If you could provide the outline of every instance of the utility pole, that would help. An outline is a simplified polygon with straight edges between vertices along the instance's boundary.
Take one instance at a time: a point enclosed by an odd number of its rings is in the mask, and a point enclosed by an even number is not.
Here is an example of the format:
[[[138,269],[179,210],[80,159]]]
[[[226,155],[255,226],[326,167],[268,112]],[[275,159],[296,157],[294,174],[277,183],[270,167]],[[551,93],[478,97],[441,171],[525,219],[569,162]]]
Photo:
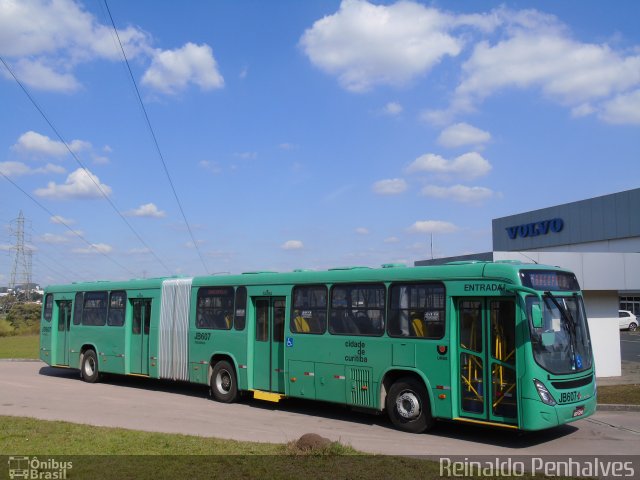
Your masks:
[[[13,290],[14,294],[17,285],[22,285],[25,291],[27,301],[31,300],[32,274],[32,250],[25,246],[25,218],[21,210],[18,217],[11,222],[11,236],[15,238],[15,243],[11,248],[14,252],[14,258],[13,267],[11,273],[9,288]]]

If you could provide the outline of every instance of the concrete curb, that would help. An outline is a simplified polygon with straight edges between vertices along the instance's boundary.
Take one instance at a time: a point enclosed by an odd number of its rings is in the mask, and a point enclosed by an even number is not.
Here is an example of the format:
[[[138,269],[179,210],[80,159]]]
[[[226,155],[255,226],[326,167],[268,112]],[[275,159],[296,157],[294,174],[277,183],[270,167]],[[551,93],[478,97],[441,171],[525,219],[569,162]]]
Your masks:
[[[600,410],[601,411],[621,411],[640,412],[640,405],[636,405],[614,404],[597,404],[596,411]]]
[[[0,362],[43,362],[39,359],[32,359],[11,358],[7,359],[0,359]]]

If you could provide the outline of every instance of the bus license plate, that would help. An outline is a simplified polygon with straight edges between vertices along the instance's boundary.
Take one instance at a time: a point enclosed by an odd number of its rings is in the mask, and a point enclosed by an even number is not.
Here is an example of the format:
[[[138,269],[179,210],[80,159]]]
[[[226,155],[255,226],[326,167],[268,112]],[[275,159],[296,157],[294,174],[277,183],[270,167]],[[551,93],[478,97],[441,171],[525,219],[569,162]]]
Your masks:
[[[584,413],[584,407],[582,406],[578,407],[576,407],[573,413],[573,417],[578,417],[583,415]]]

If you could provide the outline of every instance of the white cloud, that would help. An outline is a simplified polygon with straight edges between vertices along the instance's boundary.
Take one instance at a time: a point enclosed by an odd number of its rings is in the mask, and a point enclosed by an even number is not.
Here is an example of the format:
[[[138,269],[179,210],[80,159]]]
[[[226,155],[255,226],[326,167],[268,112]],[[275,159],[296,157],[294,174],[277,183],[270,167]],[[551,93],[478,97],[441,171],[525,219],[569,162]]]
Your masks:
[[[200,167],[214,174],[220,174],[222,171],[222,169],[217,162],[214,162],[206,160],[201,160],[198,164]]]
[[[165,94],[175,94],[184,89],[190,84],[195,84],[203,90],[208,90],[224,87],[224,80],[218,69],[211,47],[205,44],[197,45],[189,42],[180,48],[172,50],[156,51],[151,65],[142,78],[142,83],[147,86]]]
[[[398,237],[392,236],[385,239],[384,238],[384,243],[391,244],[399,243],[400,241],[400,239]]]
[[[20,136],[16,144],[12,145],[12,149],[25,153],[40,154],[51,156],[60,157],[69,154],[69,151],[63,142],[52,139],[45,135],[32,131],[28,131]],[[70,150],[75,153],[91,148],[91,143],[81,140],[73,140],[67,143]]]
[[[139,255],[150,254],[151,252],[152,251],[148,248],[144,247],[140,248],[133,248],[125,252],[129,255]]]
[[[302,241],[296,240],[289,240],[282,244],[281,247],[282,249],[287,250],[299,250],[304,248],[304,245]]]
[[[82,168],[79,168],[68,176],[65,184],[57,184],[54,182],[49,182],[46,188],[36,189],[35,194],[41,197],[45,197],[57,199],[70,199],[72,198],[79,199],[100,198],[103,194],[110,195],[112,189],[108,185],[102,184],[97,176]]]
[[[75,223],[75,221],[71,219],[68,219],[64,217],[57,215],[50,217],[50,222],[54,224],[56,224],[71,225]]]
[[[402,113],[403,111],[403,107],[400,103],[396,102],[388,102],[383,109],[383,113],[390,116],[396,116]]]
[[[603,110],[600,116],[606,122],[614,124],[640,124],[640,88],[630,93],[617,96],[603,105]]]
[[[470,145],[478,146],[486,143],[491,140],[491,135],[490,133],[473,126],[466,123],[458,123],[448,127],[441,132],[437,140],[439,144],[445,147],[452,148]]]
[[[571,115],[576,118],[584,117],[589,115],[595,112],[597,110],[589,103],[584,103],[571,109]]]
[[[58,235],[57,234],[45,233],[39,238],[40,242],[50,244],[55,244],[68,243],[70,240],[68,236]]]
[[[407,230],[412,233],[436,233],[441,234],[457,232],[459,228],[450,222],[434,220],[426,220],[424,221],[418,221],[414,223],[411,227]]]
[[[359,227],[355,229],[355,233],[359,234],[360,235],[366,235],[370,234],[370,231],[365,227]]]
[[[234,157],[239,158],[245,160],[252,160],[257,158],[258,156],[257,152],[252,152],[248,151],[246,152],[238,152],[234,153]]]
[[[571,38],[567,27],[552,16],[539,13],[534,10],[516,12],[502,9],[500,13],[507,33],[495,45],[483,40],[476,45],[470,57],[462,66],[462,80],[456,89],[451,108],[457,112],[472,111],[480,101],[499,91],[509,88],[527,89],[536,87],[549,98],[571,108],[582,107],[574,113],[584,112],[583,104],[608,98],[614,95],[623,93],[640,84],[640,57],[637,53],[626,55],[615,51],[606,44],[582,43]]]
[[[0,54],[9,59],[18,58],[14,65],[14,69],[20,80],[29,86],[41,89],[66,92],[76,90],[81,86],[73,72],[78,64],[98,59],[121,60],[119,48],[114,44],[111,26],[101,24],[77,2],[70,0],[49,1],[45,0],[27,0],[15,1],[5,0],[0,2]],[[142,52],[149,52],[149,38],[143,31],[131,27],[117,31],[129,58],[134,58]]]
[[[65,169],[60,166],[52,164],[47,164],[46,166],[42,167],[33,168],[21,162],[9,161],[5,162],[0,162],[0,172],[7,176],[16,176],[37,174],[50,173],[65,173]]]
[[[292,150],[296,148],[296,145],[291,143],[285,143],[287,142],[279,144],[279,148],[283,150]]]
[[[419,157],[410,164],[406,169],[408,173],[424,172],[442,174],[449,174],[466,178],[474,178],[486,175],[492,168],[491,164],[477,152],[470,152],[459,156],[452,160],[447,160],[439,155],[433,154],[426,154]]]
[[[406,191],[408,187],[406,181],[402,179],[398,178],[388,179],[378,181],[373,184],[372,188],[373,192],[379,195],[395,195],[400,194]]]
[[[303,35],[300,41],[301,47],[312,63],[324,71],[337,76],[340,83],[346,89],[356,92],[365,91],[376,85],[401,85],[418,75],[427,72],[445,56],[457,56],[461,51],[462,41],[450,35],[447,31],[455,26],[456,19],[449,15],[413,2],[405,1],[389,5],[374,5],[362,0],[344,0],[336,13],[318,20]]]
[[[154,203],[148,203],[142,205],[135,209],[124,213],[128,216],[139,217],[158,218],[162,218],[166,216],[165,212],[158,209]]]
[[[66,93],[78,90],[81,86],[80,82],[74,77],[72,73],[56,71],[53,65],[48,65],[46,60],[42,59],[33,60],[24,58],[17,61],[13,68],[14,72],[19,79],[28,86],[41,90],[54,91]]]
[[[444,187],[432,185],[426,185],[421,191],[422,195],[435,198],[446,199],[451,199],[458,202],[465,203],[480,203],[495,196],[495,193],[490,189],[483,187],[471,187],[460,185],[456,185],[448,187]]]
[[[113,251],[113,247],[107,244],[101,243],[91,244],[91,247],[74,249],[73,252],[80,254],[107,254]]]

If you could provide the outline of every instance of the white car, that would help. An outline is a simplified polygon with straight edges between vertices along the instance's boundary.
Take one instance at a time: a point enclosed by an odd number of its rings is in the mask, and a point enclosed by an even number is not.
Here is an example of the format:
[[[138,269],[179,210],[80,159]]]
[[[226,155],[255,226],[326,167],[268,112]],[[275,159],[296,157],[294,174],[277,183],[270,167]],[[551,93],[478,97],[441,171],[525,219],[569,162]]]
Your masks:
[[[622,331],[622,329],[627,329],[630,331],[635,331],[638,326],[638,320],[636,316],[632,312],[625,310],[619,310],[619,327]]]

